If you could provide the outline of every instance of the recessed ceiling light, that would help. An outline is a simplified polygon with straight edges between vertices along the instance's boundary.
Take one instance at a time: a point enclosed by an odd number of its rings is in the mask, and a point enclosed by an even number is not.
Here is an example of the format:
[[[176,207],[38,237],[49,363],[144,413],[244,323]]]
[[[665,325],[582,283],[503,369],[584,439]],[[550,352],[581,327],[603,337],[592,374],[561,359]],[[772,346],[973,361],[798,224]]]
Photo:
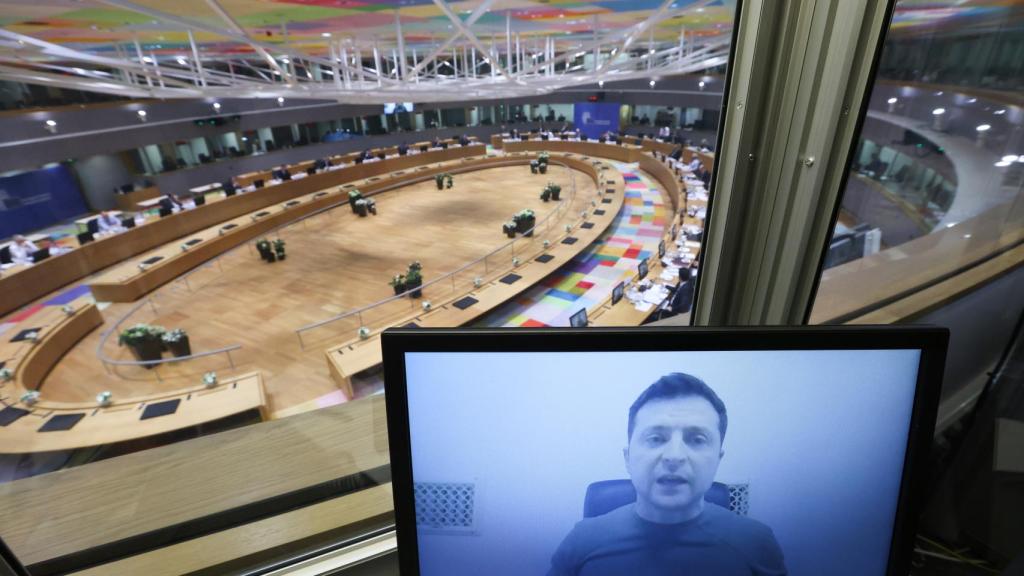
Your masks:
[[[973,97],[969,99],[966,101],[969,103],[975,103],[977,102],[977,98],[973,98]]]
[[[963,238],[968,239],[970,239],[972,236],[972,234],[968,233],[963,235]]]
[[[45,123],[47,126],[54,127],[57,125],[57,122],[51,119],[50,120],[46,120]]]
[[[940,96],[944,94],[944,92],[942,91],[937,91],[935,94],[935,95]]]
[[[1012,162],[1017,161],[1020,157],[1021,156],[1015,155],[1006,155],[1000,159],[1004,162]]]
[[[894,104],[898,102],[898,98],[894,97],[892,97],[887,100],[887,103],[892,104]]]
[[[650,87],[654,87],[656,82],[654,81],[656,80],[651,80],[649,83]]]
[[[937,108],[932,111],[932,114],[937,116],[943,114],[947,111],[943,108]]]
[[[951,228],[955,226],[957,223],[955,222],[951,222],[953,223],[947,223],[946,226],[947,228]]]
[[[976,127],[976,131],[980,132],[984,132],[990,130],[991,126],[987,124],[983,124]]]
[[[999,109],[994,112],[995,115],[1001,115],[1005,114],[1006,110],[1004,109]]]
[[[284,97],[279,97],[278,96],[277,101],[279,104],[283,104],[285,101]]]
[[[86,72],[84,69],[80,68],[73,68],[73,70],[75,73],[83,75],[87,73]]]
[[[143,62],[148,63],[152,63],[153,61],[153,59],[152,58],[148,56],[144,56],[142,59]]]
[[[600,79],[598,83],[599,87],[603,87],[604,83],[604,81]]]
[[[331,37],[331,33],[327,32],[324,32],[320,35],[323,37],[327,38]]]
[[[137,113],[138,116],[144,118],[147,116],[147,112],[144,110],[138,110]]]
[[[214,109],[218,110],[221,108],[221,104],[218,102],[214,102],[212,105]]]
[[[186,60],[182,57],[178,57],[176,60],[179,65],[185,66],[188,64]]]
[[[994,165],[997,167],[1005,167],[1009,166],[1013,163],[1012,162],[1006,161],[999,161],[1001,162],[996,162]]]

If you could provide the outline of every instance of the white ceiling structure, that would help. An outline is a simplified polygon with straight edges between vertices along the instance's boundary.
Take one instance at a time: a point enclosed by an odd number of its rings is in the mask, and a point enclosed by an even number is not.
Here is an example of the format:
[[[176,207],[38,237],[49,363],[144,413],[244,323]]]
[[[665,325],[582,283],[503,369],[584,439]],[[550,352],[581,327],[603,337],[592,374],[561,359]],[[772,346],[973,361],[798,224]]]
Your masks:
[[[67,11],[69,2],[90,4],[96,12],[87,18],[64,12],[43,13],[49,20],[8,18],[0,32],[0,79],[144,98],[314,98],[349,103],[467,101],[540,95],[571,86],[641,78],[653,80],[670,75],[698,73],[724,65],[729,51],[732,7],[721,0],[655,0],[635,9],[629,4],[573,2],[553,15],[547,2],[487,0],[452,3],[443,0],[413,1],[373,7],[374,26],[369,30],[346,28],[344,17],[328,17],[296,24],[269,25],[246,15],[243,23],[237,15],[246,10],[225,4],[225,0],[189,0],[184,3],[203,7],[201,17],[170,11],[166,0],[58,0],[55,6]],[[96,39],[62,29],[86,26],[89,17],[99,21],[111,13],[124,16],[124,24],[88,25]],[[314,0],[322,9],[355,11],[347,0]],[[716,13],[717,20],[698,25],[705,10]],[[325,9],[324,1],[336,2]]]

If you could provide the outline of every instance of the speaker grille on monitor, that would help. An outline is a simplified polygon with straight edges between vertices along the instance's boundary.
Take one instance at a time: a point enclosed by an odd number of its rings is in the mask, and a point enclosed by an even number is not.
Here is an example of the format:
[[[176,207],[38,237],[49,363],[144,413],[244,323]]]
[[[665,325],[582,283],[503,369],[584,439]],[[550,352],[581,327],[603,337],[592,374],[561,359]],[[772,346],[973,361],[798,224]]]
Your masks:
[[[471,532],[475,530],[475,485],[471,483],[425,483],[414,483],[416,519],[418,527],[448,532]]]

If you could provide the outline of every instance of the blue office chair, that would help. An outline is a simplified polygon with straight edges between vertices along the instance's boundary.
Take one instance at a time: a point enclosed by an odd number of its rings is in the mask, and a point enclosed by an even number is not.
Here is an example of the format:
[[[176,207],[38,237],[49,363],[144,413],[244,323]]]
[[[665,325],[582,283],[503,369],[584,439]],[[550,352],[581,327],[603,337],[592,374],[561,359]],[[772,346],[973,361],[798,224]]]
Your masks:
[[[584,504],[584,517],[588,518],[603,515],[615,509],[636,501],[636,493],[631,481],[627,479],[619,479],[594,482],[589,485],[586,492]],[[704,500],[727,509],[733,510],[730,504],[730,489],[726,484],[714,482],[711,487],[705,494]]]

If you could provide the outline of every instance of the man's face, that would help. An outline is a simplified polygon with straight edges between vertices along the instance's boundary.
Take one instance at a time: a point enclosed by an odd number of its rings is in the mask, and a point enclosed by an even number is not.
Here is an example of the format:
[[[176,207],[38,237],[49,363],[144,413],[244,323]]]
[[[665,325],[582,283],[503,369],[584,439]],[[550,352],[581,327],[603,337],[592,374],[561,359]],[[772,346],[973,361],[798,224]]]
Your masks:
[[[699,395],[666,399],[657,399],[644,404],[636,414],[633,434],[624,453],[627,470],[635,487],[642,516],[684,514],[689,511],[699,512],[703,496],[713,483],[723,453],[718,414],[709,401]],[[647,510],[654,514],[642,514]]]

